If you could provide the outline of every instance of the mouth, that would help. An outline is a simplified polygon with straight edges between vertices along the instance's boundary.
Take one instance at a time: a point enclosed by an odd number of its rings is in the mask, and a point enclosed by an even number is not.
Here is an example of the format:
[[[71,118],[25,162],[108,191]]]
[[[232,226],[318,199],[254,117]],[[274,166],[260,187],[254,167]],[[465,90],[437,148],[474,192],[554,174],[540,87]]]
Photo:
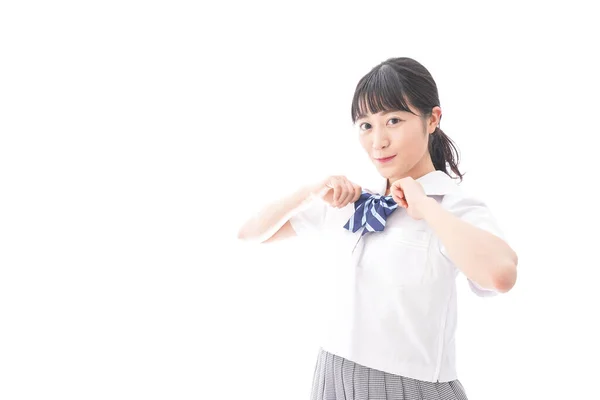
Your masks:
[[[382,158],[375,158],[373,159],[379,163],[386,163],[390,161],[395,158],[396,155],[393,155],[393,156]]]

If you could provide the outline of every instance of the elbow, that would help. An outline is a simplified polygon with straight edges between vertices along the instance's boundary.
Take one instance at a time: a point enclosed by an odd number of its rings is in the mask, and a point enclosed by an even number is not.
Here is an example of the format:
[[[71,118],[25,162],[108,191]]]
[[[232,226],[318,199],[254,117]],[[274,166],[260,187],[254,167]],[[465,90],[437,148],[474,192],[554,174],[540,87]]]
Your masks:
[[[243,227],[239,229],[237,233],[237,239],[240,240],[245,240],[247,237],[247,235],[245,231],[244,227]]]
[[[512,258],[511,256],[511,260],[497,270],[493,277],[493,283],[496,290],[501,293],[505,293],[509,291],[513,288],[516,283],[517,277],[517,266],[518,260],[516,254]]]
[[[261,237],[250,231],[249,230],[242,227],[237,233],[237,240],[241,241],[255,244],[258,243],[262,243],[266,241]]]
[[[252,235],[244,225],[243,227],[241,227],[237,233],[237,239],[241,241],[249,241],[252,239]]]

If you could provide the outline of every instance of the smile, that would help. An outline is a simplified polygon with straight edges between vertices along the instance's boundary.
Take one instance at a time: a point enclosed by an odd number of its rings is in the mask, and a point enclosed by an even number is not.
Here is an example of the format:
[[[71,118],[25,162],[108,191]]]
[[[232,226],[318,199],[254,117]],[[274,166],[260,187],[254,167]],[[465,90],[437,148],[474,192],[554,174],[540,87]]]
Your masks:
[[[384,158],[374,158],[377,162],[382,163],[386,163],[392,160],[397,155],[393,155],[395,156],[392,156]]]

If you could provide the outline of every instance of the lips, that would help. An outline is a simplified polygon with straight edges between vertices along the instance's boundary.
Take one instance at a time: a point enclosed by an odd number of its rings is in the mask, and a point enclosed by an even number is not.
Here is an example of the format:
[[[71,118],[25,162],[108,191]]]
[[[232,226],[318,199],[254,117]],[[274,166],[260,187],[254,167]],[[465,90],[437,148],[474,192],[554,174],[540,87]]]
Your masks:
[[[393,159],[396,155],[394,155],[392,156],[380,158],[374,158],[376,161],[381,162],[387,162]]]

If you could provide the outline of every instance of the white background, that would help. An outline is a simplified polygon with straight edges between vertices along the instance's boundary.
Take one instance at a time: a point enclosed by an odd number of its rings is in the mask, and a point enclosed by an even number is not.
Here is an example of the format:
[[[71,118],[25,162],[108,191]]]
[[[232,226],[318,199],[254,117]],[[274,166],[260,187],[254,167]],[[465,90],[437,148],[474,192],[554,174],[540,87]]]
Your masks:
[[[5,1],[0,6],[0,399],[308,399],[318,346],[314,330],[322,283],[308,243],[295,240],[260,247],[236,241],[236,233],[243,221],[265,205],[302,184],[333,173],[367,175],[374,172],[361,152],[349,117],[354,86],[373,66],[390,57],[409,56],[423,63],[437,80],[443,112],[442,127],[461,150],[464,187],[487,201],[520,257],[518,283],[510,293],[484,300],[470,292],[463,275],[459,275],[458,371],[470,400],[588,398],[597,395],[598,347],[598,235],[597,186],[598,106],[597,18],[586,2],[546,2],[407,5],[401,2],[328,3],[248,2],[205,4],[194,2],[49,2]]]

